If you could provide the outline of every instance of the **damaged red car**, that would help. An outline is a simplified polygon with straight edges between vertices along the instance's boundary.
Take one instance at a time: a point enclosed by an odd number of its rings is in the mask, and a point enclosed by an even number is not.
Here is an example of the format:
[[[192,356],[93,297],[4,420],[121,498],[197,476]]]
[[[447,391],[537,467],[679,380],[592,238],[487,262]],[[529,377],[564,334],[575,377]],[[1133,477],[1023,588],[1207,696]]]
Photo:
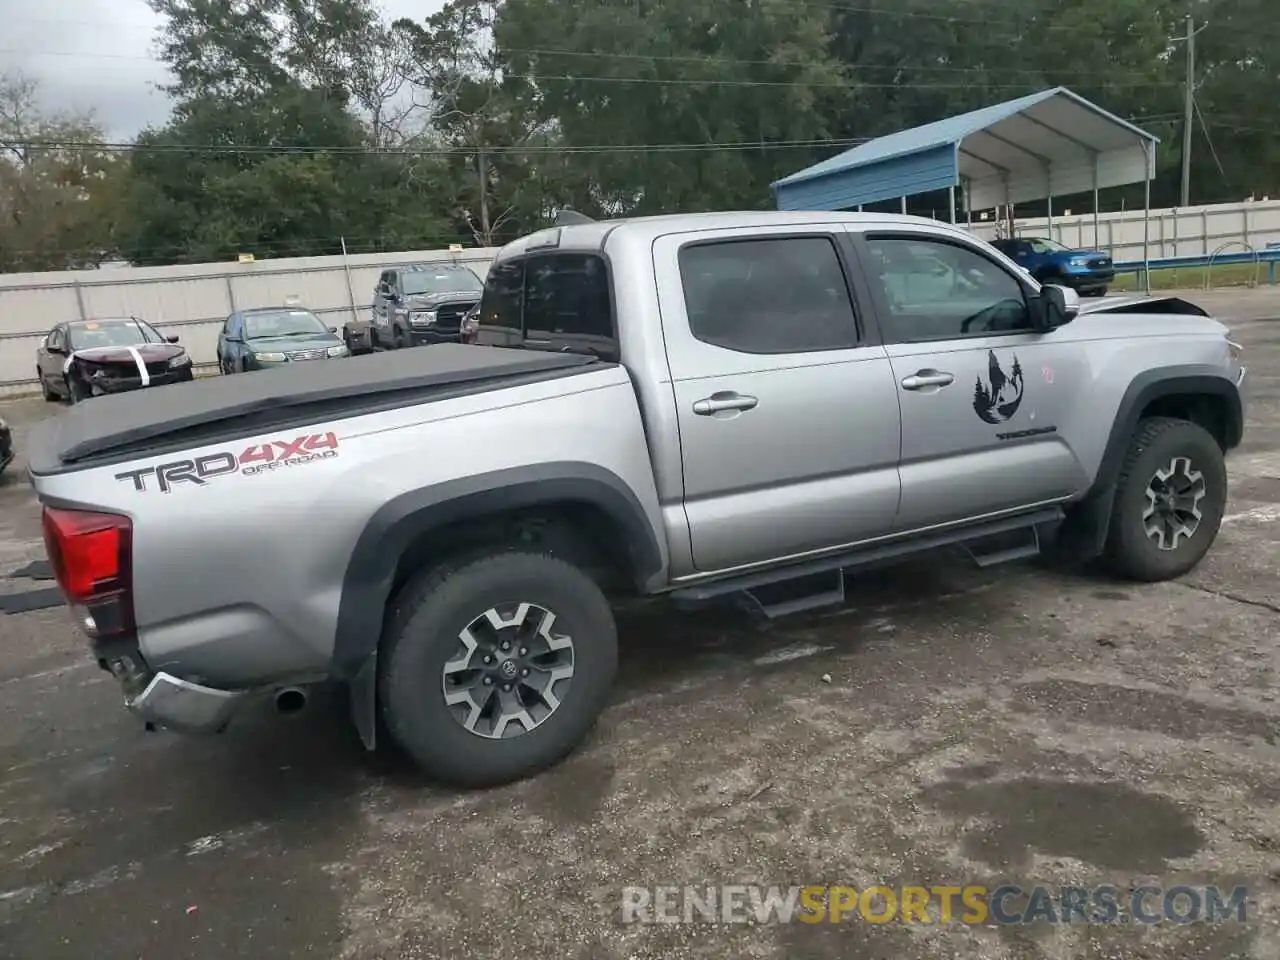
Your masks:
[[[76,403],[94,396],[192,380],[193,374],[191,357],[174,336],[164,336],[148,323],[132,317],[65,322],[54,327],[37,350],[37,367],[42,393],[46,400],[64,399]]]

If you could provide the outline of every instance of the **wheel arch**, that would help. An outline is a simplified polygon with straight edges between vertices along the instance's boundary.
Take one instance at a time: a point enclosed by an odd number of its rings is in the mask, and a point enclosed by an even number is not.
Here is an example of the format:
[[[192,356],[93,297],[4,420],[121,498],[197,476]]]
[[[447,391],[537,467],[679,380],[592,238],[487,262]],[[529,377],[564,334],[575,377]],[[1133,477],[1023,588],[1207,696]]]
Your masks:
[[[1104,548],[1119,474],[1128,445],[1142,419],[1153,416],[1170,416],[1196,423],[1208,430],[1224,453],[1238,445],[1242,439],[1244,412],[1239,389],[1231,380],[1202,366],[1189,365],[1149,370],[1137,375],[1126,389],[1118,405],[1093,484],[1087,494],[1070,512],[1071,523],[1079,540],[1074,546],[1086,558],[1097,557]]]
[[[584,462],[555,462],[495,471],[407,492],[382,505],[370,518],[352,550],[343,579],[331,664],[331,675],[352,685],[352,717],[367,747],[374,746],[376,659],[388,603],[403,576],[402,561],[415,550],[415,545],[440,544],[439,535],[465,527],[571,506],[582,510],[582,517],[596,519],[621,540],[625,573],[639,590],[665,567],[666,560],[657,535],[634,491],[612,471]]]

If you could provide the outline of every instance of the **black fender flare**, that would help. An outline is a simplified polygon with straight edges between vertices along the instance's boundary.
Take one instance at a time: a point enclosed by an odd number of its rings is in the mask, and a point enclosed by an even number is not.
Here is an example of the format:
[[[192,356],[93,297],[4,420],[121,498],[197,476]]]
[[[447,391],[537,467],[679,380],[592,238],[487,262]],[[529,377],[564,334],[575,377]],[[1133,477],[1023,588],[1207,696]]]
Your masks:
[[[404,493],[383,505],[368,520],[349,557],[343,580],[330,671],[333,678],[350,684],[352,717],[366,747],[374,748],[376,671],[376,656],[384,624],[384,616],[399,561],[412,542],[428,532],[457,522],[544,504],[569,501],[589,503],[602,510],[625,532],[638,587],[661,570],[664,561],[658,538],[637,496],[619,476],[592,463],[565,461],[517,467],[467,477]]]
[[[1183,395],[1204,395],[1222,398],[1226,411],[1224,445],[1227,450],[1238,446],[1243,436],[1244,407],[1237,384],[1208,367],[1196,364],[1147,370],[1134,378],[1120,400],[1094,482],[1087,494],[1071,511],[1077,536],[1082,539],[1077,545],[1086,557],[1095,557],[1101,553],[1105,544],[1119,475],[1126,451],[1144,410],[1153,402],[1165,397]]]

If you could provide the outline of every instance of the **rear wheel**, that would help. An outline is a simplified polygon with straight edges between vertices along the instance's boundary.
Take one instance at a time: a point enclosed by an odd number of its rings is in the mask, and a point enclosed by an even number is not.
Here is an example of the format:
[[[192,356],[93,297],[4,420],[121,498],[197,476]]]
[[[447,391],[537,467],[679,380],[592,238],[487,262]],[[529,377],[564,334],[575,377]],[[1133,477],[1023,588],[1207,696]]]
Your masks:
[[[1139,581],[1164,581],[1191,571],[1208,551],[1216,537],[1226,505],[1227,479],[1224,455],[1213,436],[1197,424],[1172,418],[1151,418],[1140,421],[1125,458],[1118,481],[1104,556],[1107,566],[1117,574]]]
[[[406,586],[395,599],[379,658],[379,705],[387,730],[395,742],[429,775],[456,785],[474,787],[496,785],[534,774],[558,762],[584,739],[605,705],[616,670],[617,642],[613,614],[600,588],[581,570],[549,555],[517,552],[492,554],[431,570]]]
[[[38,369],[37,374],[40,384],[41,392],[43,400],[50,402],[57,400],[57,395],[51,390],[48,381]]]

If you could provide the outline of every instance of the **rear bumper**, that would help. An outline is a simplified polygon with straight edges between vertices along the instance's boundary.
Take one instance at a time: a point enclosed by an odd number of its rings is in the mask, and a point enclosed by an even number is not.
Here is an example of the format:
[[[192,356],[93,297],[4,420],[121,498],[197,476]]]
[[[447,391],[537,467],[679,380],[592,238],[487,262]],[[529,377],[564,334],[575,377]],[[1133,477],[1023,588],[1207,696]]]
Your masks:
[[[230,691],[211,688],[178,678],[164,672],[159,672],[153,676],[142,692],[132,697],[126,696],[126,707],[144,723],[186,734],[204,734],[221,732],[228,724],[250,691]]]

